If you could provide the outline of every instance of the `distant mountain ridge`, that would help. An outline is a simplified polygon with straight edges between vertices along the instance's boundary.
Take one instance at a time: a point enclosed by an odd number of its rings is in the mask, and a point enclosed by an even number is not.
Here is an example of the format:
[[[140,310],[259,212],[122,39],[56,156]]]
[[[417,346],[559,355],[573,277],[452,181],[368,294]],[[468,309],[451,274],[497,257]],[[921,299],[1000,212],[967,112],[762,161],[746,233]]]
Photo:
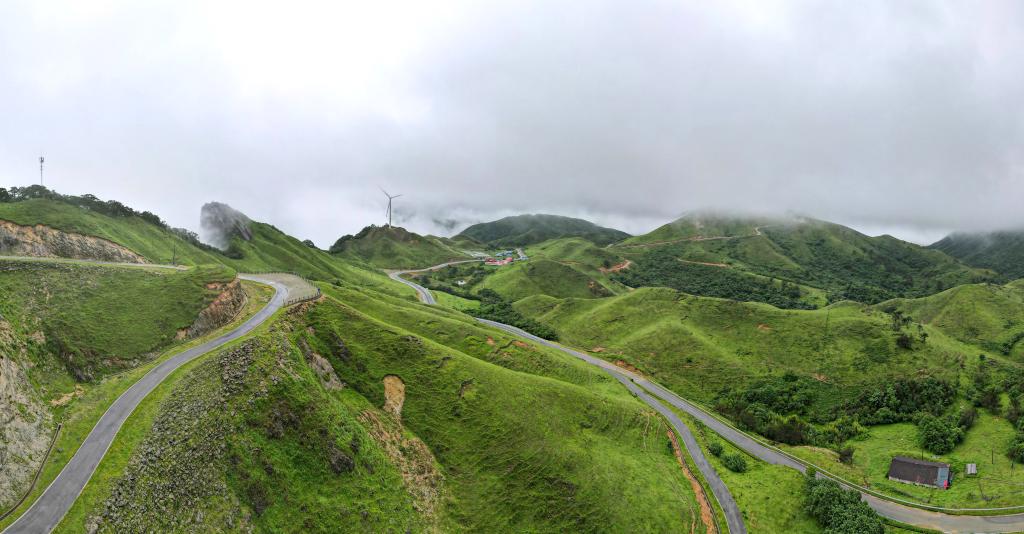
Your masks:
[[[974,267],[992,269],[1008,279],[1024,278],[1024,230],[1009,230],[984,233],[953,233],[928,247],[941,251]]]
[[[888,236],[871,237],[841,225],[808,218],[785,218],[735,217],[702,213],[688,215],[642,236],[637,236],[614,246],[610,250],[635,261],[637,267],[626,272],[622,281],[630,285],[662,285],[697,294],[760,301],[761,297],[743,297],[763,292],[763,281],[738,279],[723,288],[718,274],[723,269],[803,284],[828,291],[830,301],[849,299],[872,304],[890,298],[925,296],[956,285],[994,280],[996,273],[971,267],[944,253]],[[713,287],[714,293],[704,293],[703,289]],[[678,259],[679,263],[666,261],[666,257]],[[750,285],[746,289],[736,285]]]
[[[621,241],[630,237],[627,233],[619,230],[603,227],[582,219],[548,214],[526,214],[507,217],[494,221],[471,225],[455,237],[467,237],[489,245],[499,247],[524,246],[564,237],[581,237],[602,246]]]

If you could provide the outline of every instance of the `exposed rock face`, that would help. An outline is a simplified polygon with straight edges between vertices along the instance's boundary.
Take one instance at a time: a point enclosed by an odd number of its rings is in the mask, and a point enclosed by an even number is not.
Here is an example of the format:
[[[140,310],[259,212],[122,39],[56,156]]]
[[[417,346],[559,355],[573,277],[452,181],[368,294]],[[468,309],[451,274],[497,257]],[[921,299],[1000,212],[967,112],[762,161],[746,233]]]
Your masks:
[[[35,393],[24,370],[12,355],[23,353],[25,349],[12,337],[10,324],[0,317],[0,510],[5,509],[19,499],[30,483],[44,458],[52,436],[53,427],[51,414]]]
[[[206,286],[210,289],[221,289],[221,292],[211,304],[201,312],[196,320],[190,327],[180,330],[177,335],[177,339],[189,339],[197,337],[229,323],[239,313],[246,303],[246,294],[240,283],[238,278],[227,284],[213,284]]]
[[[0,220],[0,254],[39,257],[57,257],[131,263],[147,263],[146,259],[125,247],[101,238],[63,231],[42,225],[29,226],[19,225],[9,221]]]

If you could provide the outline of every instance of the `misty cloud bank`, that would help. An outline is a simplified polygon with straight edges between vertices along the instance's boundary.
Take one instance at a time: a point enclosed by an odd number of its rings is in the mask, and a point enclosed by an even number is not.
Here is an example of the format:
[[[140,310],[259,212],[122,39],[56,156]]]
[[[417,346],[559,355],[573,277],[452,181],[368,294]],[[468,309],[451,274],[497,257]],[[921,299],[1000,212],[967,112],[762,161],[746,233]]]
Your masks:
[[[972,2],[747,3],[644,0],[637,2],[406,2],[298,4],[285,10],[246,4],[215,6],[185,0],[143,6],[116,0],[100,6],[9,1],[0,6],[0,70],[8,81],[0,86],[0,181],[20,186],[38,179],[37,153],[47,153],[49,185],[65,193],[92,193],[160,214],[173,225],[194,227],[196,207],[211,198],[223,198],[252,216],[324,246],[371,223],[383,224],[386,201],[378,186],[404,196],[395,200],[395,222],[416,231],[450,234],[471,223],[517,213],[559,213],[638,234],[694,209],[801,214],[924,241],[948,231],[1024,227],[1024,57],[1024,4],[1012,1]]]
[[[250,227],[251,221],[246,215],[224,203],[216,202],[211,202],[202,205],[200,217],[201,236],[204,241],[222,250],[226,250],[230,244],[231,237],[236,235],[247,241],[253,239]]]

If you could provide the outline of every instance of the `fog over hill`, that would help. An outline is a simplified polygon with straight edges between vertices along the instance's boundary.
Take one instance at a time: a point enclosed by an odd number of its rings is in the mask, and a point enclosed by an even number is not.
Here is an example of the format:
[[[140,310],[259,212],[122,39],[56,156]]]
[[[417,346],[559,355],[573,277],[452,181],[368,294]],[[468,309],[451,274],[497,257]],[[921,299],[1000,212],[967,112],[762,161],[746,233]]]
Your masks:
[[[834,3],[634,2],[444,2],[306,3],[289,10],[243,3],[167,2],[41,3],[15,0],[0,5],[0,68],[6,82],[0,86],[0,185],[37,183],[39,153],[47,156],[46,185],[71,194],[90,193],[162,214],[170,224],[196,229],[197,211],[210,198],[222,199],[256,220],[272,220],[287,232],[326,247],[338,236],[384,221],[385,200],[378,185],[397,195],[394,222],[419,233],[452,234],[470,224],[519,213],[553,213],[579,217],[638,235],[695,208],[788,211],[927,243],[952,230],[975,231],[1024,225],[1018,199],[1024,194],[1024,119],[1018,111],[1024,101],[1024,4],[1017,2]]]

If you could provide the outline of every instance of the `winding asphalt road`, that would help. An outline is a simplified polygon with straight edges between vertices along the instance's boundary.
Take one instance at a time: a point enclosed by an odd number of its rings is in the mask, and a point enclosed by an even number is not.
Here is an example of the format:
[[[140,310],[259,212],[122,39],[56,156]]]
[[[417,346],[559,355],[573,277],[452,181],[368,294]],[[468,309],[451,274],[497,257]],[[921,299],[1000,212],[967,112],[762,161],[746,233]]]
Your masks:
[[[477,319],[481,322],[542,345],[550,347],[600,367],[611,374],[646,403],[667,417],[683,439],[686,446],[725,511],[730,533],[746,532],[739,510],[724,484],[708,463],[689,430],[676,415],[651,396],[655,396],[697,419],[727,440],[755,457],[772,464],[781,465],[806,473],[806,466],[779,450],[764,443],[722,421],[702,408],[680,397],[670,390],[606,361],[535,336],[512,326],[484,319]],[[861,492],[861,498],[881,516],[910,525],[951,533],[1003,533],[1024,532],[1024,514],[992,515],[983,516],[950,514],[922,509]],[[392,278],[415,289],[424,303],[436,304],[429,290],[399,276],[417,270],[390,273]],[[843,486],[860,491],[857,487],[850,486],[840,481]],[[442,265],[419,271],[435,270]],[[826,476],[819,472],[818,477]]]
[[[724,512],[729,534],[745,534],[747,531],[737,504],[726,486],[708,461],[691,431],[678,416],[647,392],[639,387],[619,368],[608,362],[565,347],[534,335],[512,326],[490,320],[478,318],[479,322],[505,331],[514,335],[569,354],[601,368],[610,374],[637,396],[641,400],[664,416],[682,439],[694,462],[703,475]],[[401,278],[402,274],[439,269],[450,264],[443,264],[428,269],[405,271],[394,271],[388,273],[391,278],[415,289],[422,303],[433,305],[437,303],[429,290],[411,281]]]
[[[34,534],[50,532],[57,526],[88,482],[112,443],[118,431],[140,402],[170,374],[184,364],[250,332],[272,315],[288,300],[289,288],[287,284],[263,275],[240,275],[239,278],[268,284],[275,288],[275,294],[267,305],[237,328],[217,338],[182,352],[160,363],[130,387],[108,408],[69,462],[26,512],[5,530],[3,534]],[[154,267],[149,264],[144,264],[139,267]]]

